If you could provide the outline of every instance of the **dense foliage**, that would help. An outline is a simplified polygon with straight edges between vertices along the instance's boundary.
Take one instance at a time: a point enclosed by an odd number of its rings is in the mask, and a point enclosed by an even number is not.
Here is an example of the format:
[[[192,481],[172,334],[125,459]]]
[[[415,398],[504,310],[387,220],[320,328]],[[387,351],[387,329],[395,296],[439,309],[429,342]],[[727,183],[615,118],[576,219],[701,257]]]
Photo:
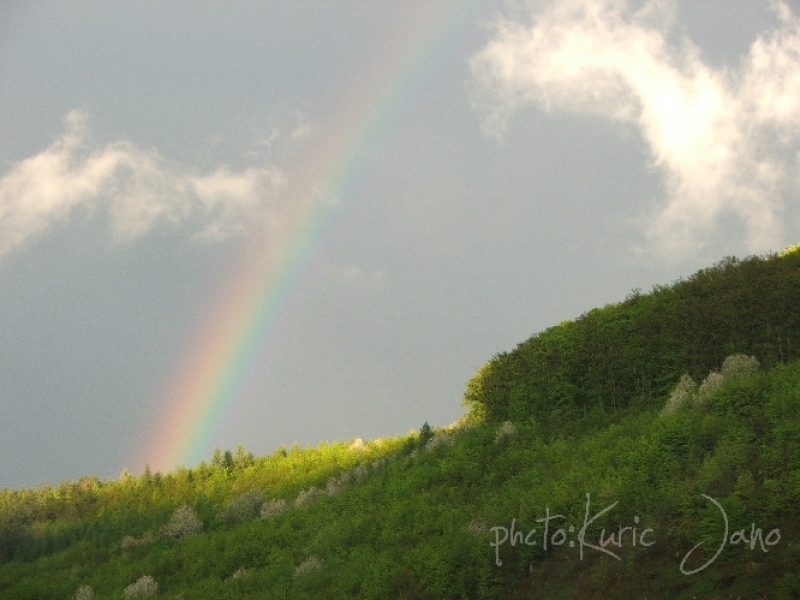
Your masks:
[[[315,448],[282,448],[269,457],[255,458],[244,450],[215,452],[209,464],[106,481],[90,477],[52,487],[0,491],[0,597],[17,599],[228,598],[412,598],[438,600],[514,598],[800,598],[800,512],[800,364],[793,346],[798,324],[798,254],[762,259],[728,260],[689,279],[596,311],[546,331],[484,365],[466,387],[471,414],[446,429],[423,425],[420,431],[390,439],[323,444]]]
[[[698,381],[710,371],[720,369],[724,357],[737,353],[755,356],[766,369],[800,357],[800,254],[797,250],[766,258],[727,259],[671,286],[655,287],[649,295],[635,291],[622,303],[590,311],[576,320],[559,324],[525,341],[513,351],[496,355],[470,380],[464,400],[476,412],[494,420],[524,420],[534,416],[543,420],[566,419],[592,412],[613,411],[631,406],[651,407],[660,402],[684,373]]]

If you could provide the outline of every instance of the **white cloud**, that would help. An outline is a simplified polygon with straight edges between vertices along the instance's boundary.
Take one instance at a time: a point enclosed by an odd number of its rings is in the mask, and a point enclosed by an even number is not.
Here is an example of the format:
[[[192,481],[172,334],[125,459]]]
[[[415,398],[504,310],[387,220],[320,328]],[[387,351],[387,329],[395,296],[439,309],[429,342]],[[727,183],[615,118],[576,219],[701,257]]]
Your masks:
[[[668,193],[663,205],[647,217],[647,234],[660,250],[678,254],[702,245],[726,213],[734,213],[746,227],[748,251],[758,252],[781,247],[784,198],[796,188],[797,151],[800,138],[800,22],[784,2],[772,3],[781,22],[775,30],[759,36],[738,66],[717,70],[704,63],[699,48],[686,38],[670,44],[670,27],[674,19],[674,4],[665,0],[649,0],[637,11],[625,0],[560,0],[532,7],[530,23],[499,18],[487,46],[472,58],[471,66],[488,110],[486,128],[496,134],[507,128],[514,112],[528,105],[551,111],[594,114],[636,126],[649,148],[652,165],[663,173]]]
[[[77,208],[104,208],[110,216],[115,237],[120,241],[130,240],[143,235],[159,223],[181,224],[191,229],[192,234],[210,239],[221,239],[269,218],[275,196],[285,184],[284,174],[275,167],[248,168],[237,172],[223,166],[203,175],[185,167],[169,163],[155,151],[145,151],[126,141],[118,141],[93,150],[88,141],[87,114],[77,110],[66,115],[64,134],[45,150],[16,164],[0,180],[0,257],[28,240],[41,235],[56,222],[66,219]]]

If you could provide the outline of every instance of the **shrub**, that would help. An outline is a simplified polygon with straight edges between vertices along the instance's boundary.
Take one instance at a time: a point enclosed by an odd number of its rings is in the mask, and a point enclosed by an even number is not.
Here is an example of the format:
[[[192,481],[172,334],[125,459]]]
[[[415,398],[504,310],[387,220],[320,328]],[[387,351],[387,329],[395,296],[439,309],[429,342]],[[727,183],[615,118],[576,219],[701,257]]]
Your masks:
[[[136,582],[126,587],[124,592],[126,599],[132,599],[140,597],[152,597],[156,595],[158,591],[158,586],[153,577],[148,575],[140,577]]]
[[[190,505],[186,504],[179,507],[175,510],[169,523],[165,525],[161,528],[161,534],[165,537],[171,539],[176,539],[201,533],[203,526],[202,522]]]
[[[682,406],[690,402],[697,392],[698,386],[688,374],[684,374],[672,392],[664,407],[661,414],[664,415],[672,414]]]
[[[240,522],[254,518],[258,515],[264,503],[264,497],[262,492],[258,488],[254,488],[247,492],[240,494],[227,503],[226,508],[218,515],[218,519],[224,522]]]

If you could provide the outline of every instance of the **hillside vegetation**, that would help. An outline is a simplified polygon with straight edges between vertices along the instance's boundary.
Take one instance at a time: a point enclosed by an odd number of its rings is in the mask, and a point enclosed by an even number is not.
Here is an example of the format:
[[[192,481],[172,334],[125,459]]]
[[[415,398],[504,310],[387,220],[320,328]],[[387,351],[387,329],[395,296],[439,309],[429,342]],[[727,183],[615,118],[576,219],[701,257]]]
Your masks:
[[[718,370],[726,356],[737,353],[755,356],[766,370],[800,356],[800,253],[795,249],[767,259],[752,257],[741,261],[731,257],[674,285],[655,287],[649,295],[635,291],[622,303],[590,311],[574,321],[562,323],[528,339],[511,352],[498,354],[468,383],[466,399],[476,410],[483,410],[490,420],[542,418],[566,419],[592,412],[602,413],[630,407],[645,408],[658,406],[684,373],[701,380],[711,370]]]
[[[0,491],[0,597],[12,599],[235,598],[395,598],[444,599],[565,598],[800,598],[800,360],[800,252],[789,251],[779,256],[724,261],[689,278],[593,311],[540,333],[484,365],[467,384],[464,401],[470,413],[449,428],[428,427],[390,439],[322,444],[315,448],[284,448],[258,459],[244,450],[214,453],[211,462],[165,474],[148,472],[107,482],[90,477],[52,487]]]

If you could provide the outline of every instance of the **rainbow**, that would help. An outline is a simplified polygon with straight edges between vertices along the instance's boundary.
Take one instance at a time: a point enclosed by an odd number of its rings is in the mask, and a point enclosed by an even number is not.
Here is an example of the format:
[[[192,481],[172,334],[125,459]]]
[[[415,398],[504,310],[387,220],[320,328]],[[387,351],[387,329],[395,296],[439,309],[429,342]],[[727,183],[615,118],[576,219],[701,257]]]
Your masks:
[[[338,111],[312,149],[288,171],[289,197],[294,208],[287,228],[282,226],[277,253],[255,245],[247,250],[236,271],[223,287],[226,292],[214,301],[213,318],[193,335],[192,350],[184,359],[159,400],[160,412],[135,462],[136,470],[143,471],[145,463],[155,470],[168,470],[181,465],[190,466],[210,455],[217,433],[234,406],[245,400],[289,305],[314,263],[316,255],[345,209],[352,210],[357,201],[359,184],[367,177],[372,155],[390,143],[393,134],[424,100],[425,93],[438,74],[429,66],[439,64],[444,56],[457,50],[459,41],[477,18],[478,0],[412,3],[408,7],[408,18],[396,29],[398,43],[387,45],[385,54],[375,59],[356,85],[349,88],[358,92],[340,99]]]

